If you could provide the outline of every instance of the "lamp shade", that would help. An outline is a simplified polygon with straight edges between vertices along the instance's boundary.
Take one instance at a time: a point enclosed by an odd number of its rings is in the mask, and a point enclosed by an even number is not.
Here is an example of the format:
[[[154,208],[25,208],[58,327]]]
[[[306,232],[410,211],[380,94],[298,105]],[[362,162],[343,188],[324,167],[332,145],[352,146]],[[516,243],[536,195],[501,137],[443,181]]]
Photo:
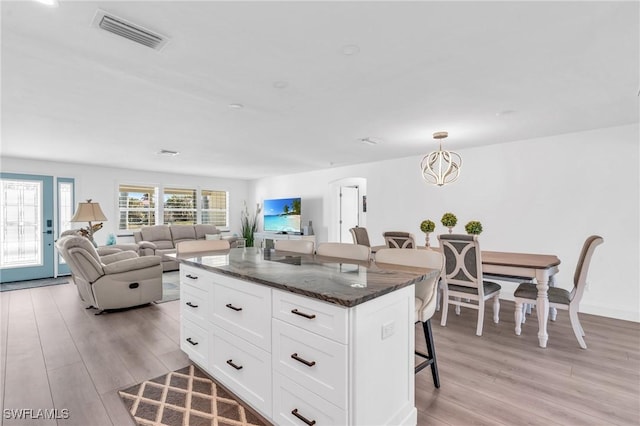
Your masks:
[[[106,221],[107,219],[100,206],[97,202],[95,203],[88,199],[87,202],[82,202],[78,203],[78,207],[74,215],[70,221],[73,222],[83,222],[102,221]]]

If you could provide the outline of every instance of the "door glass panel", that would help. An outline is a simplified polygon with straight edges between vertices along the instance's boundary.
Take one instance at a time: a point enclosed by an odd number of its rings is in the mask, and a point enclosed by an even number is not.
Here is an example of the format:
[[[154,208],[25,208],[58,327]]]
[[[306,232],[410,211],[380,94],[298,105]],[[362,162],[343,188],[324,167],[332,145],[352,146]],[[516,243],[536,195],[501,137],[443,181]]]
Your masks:
[[[2,203],[0,211],[0,244],[2,251],[0,258],[0,268],[31,266],[38,266],[43,264],[42,249],[42,208],[41,204],[42,196],[42,182],[34,181],[25,181],[9,179],[1,179]]]
[[[59,225],[58,232],[59,237],[64,231],[72,229],[71,222],[71,218],[73,217],[74,209],[73,195],[74,185],[72,180],[66,179],[58,179],[58,221]],[[59,266],[66,263],[62,256],[58,253],[58,273],[65,273],[68,271]]]

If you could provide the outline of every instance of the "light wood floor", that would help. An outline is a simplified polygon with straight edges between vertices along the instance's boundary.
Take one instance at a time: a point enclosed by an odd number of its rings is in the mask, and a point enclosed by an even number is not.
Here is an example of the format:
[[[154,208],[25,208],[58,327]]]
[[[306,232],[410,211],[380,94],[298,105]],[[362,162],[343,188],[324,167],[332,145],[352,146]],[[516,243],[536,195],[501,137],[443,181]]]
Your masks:
[[[603,425],[636,425],[640,423],[640,324],[581,314],[589,350],[581,350],[573,335],[566,312],[559,312],[557,321],[549,326],[549,347],[543,350],[537,346],[537,323],[534,316],[527,321],[520,337],[514,335],[513,303],[502,302],[500,325],[492,324],[489,306],[486,316],[484,336],[475,337],[476,312],[464,309],[460,316],[451,315],[446,329],[439,326],[439,312],[434,319],[433,329],[442,386],[438,391],[433,386],[430,372],[427,368],[416,376],[416,401],[419,425],[520,424]],[[134,425],[117,395],[117,390],[187,365],[188,360],[179,349],[179,301],[171,302],[98,316],[82,308],[73,284],[0,293],[1,363],[0,409],[39,408],[69,409],[70,419],[57,421],[58,425]],[[2,425],[30,424],[51,425],[57,423],[40,419],[29,422],[6,419],[3,410]],[[416,340],[418,347],[424,346],[421,328],[417,328]]]

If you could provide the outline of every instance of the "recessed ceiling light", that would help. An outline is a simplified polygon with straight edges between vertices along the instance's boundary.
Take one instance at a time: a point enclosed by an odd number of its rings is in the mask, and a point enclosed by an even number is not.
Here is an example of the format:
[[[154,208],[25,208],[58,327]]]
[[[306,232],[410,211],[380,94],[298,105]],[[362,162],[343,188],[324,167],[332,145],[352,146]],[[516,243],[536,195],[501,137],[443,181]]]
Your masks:
[[[228,105],[229,108],[234,109],[243,109],[244,107],[244,105],[239,103],[232,103]]]
[[[500,117],[514,114],[517,112],[514,110],[502,110],[504,111],[500,111],[495,114],[498,117]]]
[[[376,145],[382,142],[380,139],[376,138],[369,137],[366,137],[358,139],[361,143],[373,146],[374,145]]]
[[[159,155],[170,156],[172,156],[170,157],[176,156],[180,153],[177,151],[162,149],[156,153]]]
[[[273,83],[273,87],[278,89],[282,89],[288,87],[288,82],[284,81],[276,81]]]
[[[58,7],[59,5],[59,4],[58,0],[35,0],[38,2],[45,5],[52,7]]]
[[[351,44],[353,45],[346,45],[342,47],[342,53],[347,56],[357,55],[360,51],[360,50],[359,46],[355,45]]]

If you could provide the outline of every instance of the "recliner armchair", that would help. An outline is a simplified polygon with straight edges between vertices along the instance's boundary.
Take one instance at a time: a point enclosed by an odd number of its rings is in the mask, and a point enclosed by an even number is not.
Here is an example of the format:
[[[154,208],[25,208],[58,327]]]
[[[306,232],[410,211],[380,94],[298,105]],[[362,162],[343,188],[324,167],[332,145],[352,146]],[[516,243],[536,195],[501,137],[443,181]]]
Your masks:
[[[100,256],[91,242],[87,238],[79,236],[65,236],[56,241],[56,247],[69,266],[80,297],[87,307],[94,307],[100,310],[115,309],[136,306],[162,299],[162,272],[161,258],[157,256],[149,256],[139,257],[134,251],[124,251],[104,256]]]

